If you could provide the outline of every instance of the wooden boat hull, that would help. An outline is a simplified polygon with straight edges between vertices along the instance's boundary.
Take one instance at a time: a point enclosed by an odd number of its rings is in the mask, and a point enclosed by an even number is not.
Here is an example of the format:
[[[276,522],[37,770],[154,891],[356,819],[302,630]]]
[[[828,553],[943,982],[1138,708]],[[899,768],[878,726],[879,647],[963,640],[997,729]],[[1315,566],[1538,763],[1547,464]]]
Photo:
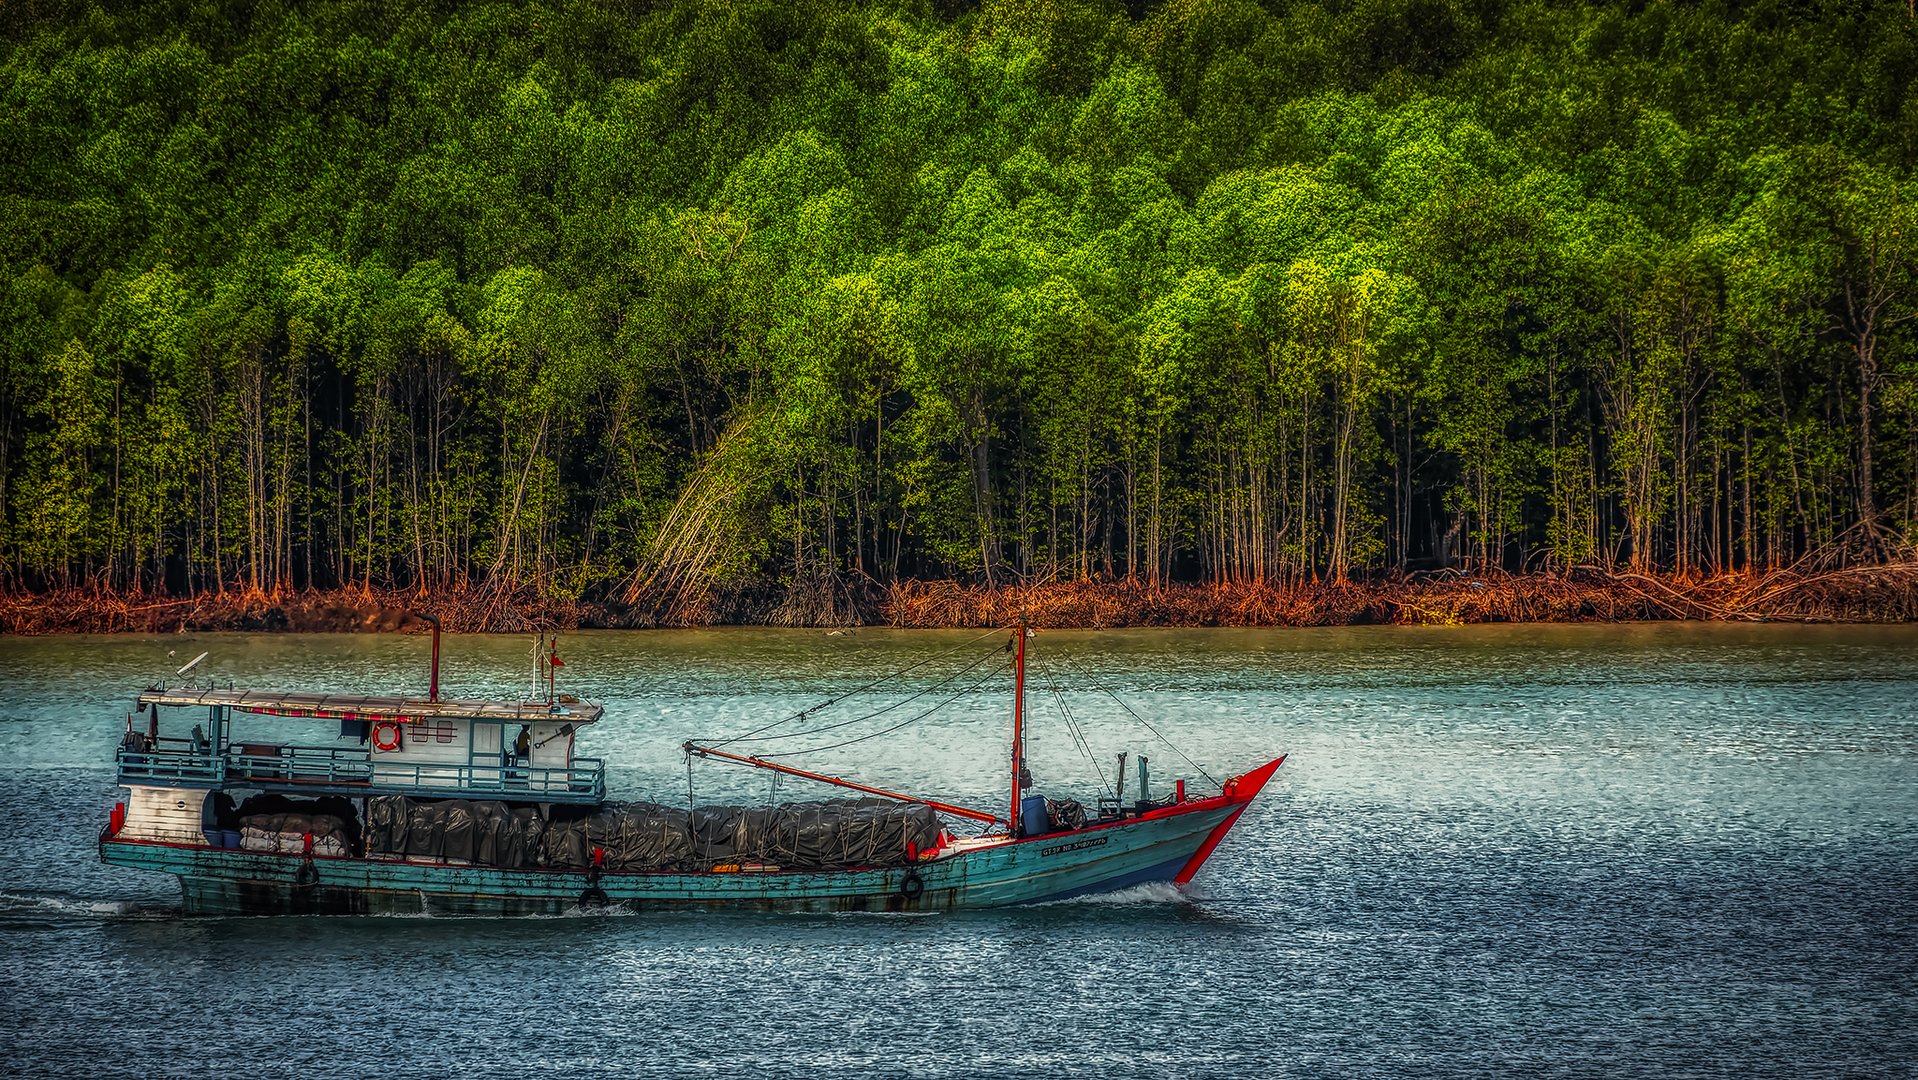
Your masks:
[[[1281,763],[1282,758],[1227,784],[1225,794],[1154,810],[1140,817],[1039,837],[967,847],[909,866],[825,872],[604,873],[594,883],[586,871],[559,869],[514,870],[379,858],[311,858],[292,855],[102,837],[101,856],[105,863],[178,875],[188,914],[433,914],[501,916],[558,913],[606,905],[638,911],[695,908],[738,908],[791,911],[942,911],[1036,903],[1154,883],[1187,884]]]

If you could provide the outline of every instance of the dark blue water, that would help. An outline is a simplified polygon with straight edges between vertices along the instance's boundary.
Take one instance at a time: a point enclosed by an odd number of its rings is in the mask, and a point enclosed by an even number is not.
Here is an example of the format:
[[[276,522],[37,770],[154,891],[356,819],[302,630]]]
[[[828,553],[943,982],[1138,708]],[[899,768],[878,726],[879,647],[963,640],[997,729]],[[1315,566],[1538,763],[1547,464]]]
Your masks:
[[[1911,629],[1657,626],[1059,634],[1035,638],[1033,760],[1047,791],[1091,798],[1099,782],[1049,707],[1060,692],[1102,765],[1121,748],[1151,754],[1156,787],[1203,769],[1222,777],[1284,751],[1293,757],[1200,878],[1197,897],[1152,890],[1049,907],[943,916],[601,915],[548,919],[182,919],[172,879],[98,866],[91,843],[116,795],[107,761],[136,687],[209,647],[206,670],[224,682],[391,691],[423,682],[423,640],[365,637],[0,640],[0,752],[13,767],[0,786],[0,1073],[26,1076],[908,1076],[1495,1075],[1865,1076],[1910,1074],[1918,1038],[1918,633]],[[687,736],[739,731],[965,641],[970,634],[731,632],[579,635],[561,641],[572,690],[609,704],[608,720],[580,744],[611,759],[621,795],[684,799],[687,779],[676,745]],[[988,804],[1001,798],[1006,701],[984,689],[890,739],[824,755],[820,768]],[[450,638],[446,681],[460,692],[509,692],[528,681],[527,640]],[[809,796],[757,773],[706,765],[694,777],[698,799]],[[1193,759],[1186,765],[1097,687],[1113,688]],[[942,659],[887,688],[921,686],[952,666]]]

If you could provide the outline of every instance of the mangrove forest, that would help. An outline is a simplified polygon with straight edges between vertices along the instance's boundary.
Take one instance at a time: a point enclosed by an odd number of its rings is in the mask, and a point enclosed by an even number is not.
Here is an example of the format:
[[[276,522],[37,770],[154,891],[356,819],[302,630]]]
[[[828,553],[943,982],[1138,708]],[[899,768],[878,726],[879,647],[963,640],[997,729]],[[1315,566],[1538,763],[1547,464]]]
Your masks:
[[[374,2],[370,0],[11,0],[0,8],[0,592],[162,598],[342,591],[617,603],[667,621],[831,621],[875,592],[934,581],[976,588],[1344,585],[1430,575],[1631,574],[1659,582],[1909,561],[1918,504],[1918,27],[1907,1],[1182,0]]]

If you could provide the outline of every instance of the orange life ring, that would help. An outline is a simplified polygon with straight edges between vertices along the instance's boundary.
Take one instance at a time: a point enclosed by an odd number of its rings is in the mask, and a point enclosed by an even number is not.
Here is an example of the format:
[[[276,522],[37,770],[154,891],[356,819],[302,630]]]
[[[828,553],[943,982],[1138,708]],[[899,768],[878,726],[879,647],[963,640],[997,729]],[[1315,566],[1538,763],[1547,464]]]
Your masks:
[[[373,746],[377,751],[388,752],[398,750],[401,740],[401,725],[395,720],[381,720],[374,725],[372,731]]]

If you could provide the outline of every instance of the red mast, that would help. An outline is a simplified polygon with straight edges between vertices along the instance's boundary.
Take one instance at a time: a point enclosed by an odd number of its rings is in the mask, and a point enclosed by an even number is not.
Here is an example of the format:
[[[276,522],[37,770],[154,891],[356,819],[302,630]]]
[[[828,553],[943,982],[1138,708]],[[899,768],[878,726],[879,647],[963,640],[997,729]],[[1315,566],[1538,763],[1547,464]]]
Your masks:
[[[1026,629],[1023,624],[1018,628],[1015,652],[1015,690],[1011,760],[1011,807],[1008,819],[1010,836],[1016,840],[1022,834],[1021,793],[1021,778],[1023,770],[1023,689],[1025,666]]]

